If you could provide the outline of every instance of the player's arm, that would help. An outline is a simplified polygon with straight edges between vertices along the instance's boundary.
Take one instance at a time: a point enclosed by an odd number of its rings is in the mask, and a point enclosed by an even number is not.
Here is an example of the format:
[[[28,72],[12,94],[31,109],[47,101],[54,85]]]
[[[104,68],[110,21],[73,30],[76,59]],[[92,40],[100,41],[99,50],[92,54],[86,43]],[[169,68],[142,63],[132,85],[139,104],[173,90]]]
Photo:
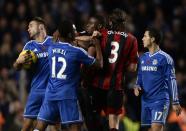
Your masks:
[[[92,35],[93,36],[84,36],[86,35],[82,36],[78,36],[75,38],[75,42],[77,46],[84,48],[86,51],[91,45],[91,41],[95,38],[100,38],[101,34],[99,31],[94,31]]]
[[[25,64],[29,64],[31,61],[32,56],[31,55],[28,50],[25,54],[20,54],[18,58],[16,60],[13,65],[14,69],[18,70],[22,69],[23,65]]]
[[[142,85],[143,81],[142,83],[142,77],[141,64],[141,60],[139,60],[138,65],[138,71],[137,75],[136,84],[134,87],[134,94],[137,96],[139,96],[141,89],[142,91],[143,83]]]
[[[80,49],[77,57],[79,58],[79,61],[86,65],[88,65],[94,67],[102,68],[103,66],[103,59],[100,46],[99,41],[100,40],[95,39],[91,41],[93,45],[94,43],[95,47],[95,50],[96,54],[93,58],[92,56],[88,54],[89,53],[81,48],[78,49]]]
[[[175,111],[178,116],[181,112],[181,108],[179,103],[178,92],[176,78],[174,64],[173,60],[169,60],[171,61],[167,61],[167,64],[165,64],[165,77],[168,83],[170,96],[171,96],[171,101],[173,110]]]
[[[84,41],[76,39],[74,42],[76,46],[83,48],[86,50],[88,50],[88,48],[90,45],[90,40],[88,41]],[[83,36],[82,35],[82,37],[83,37]]]
[[[87,48],[89,49],[87,51],[90,56],[95,57],[96,55],[96,50],[95,46],[91,46]]]
[[[137,40],[135,37],[131,44],[131,46],[129,50],[129,64],[127,70],[127,71],[131,72],[135,72],[137,70],[137,66],[138,54],[138,45]]]
[[[103,58],[101,49],[100,45],[100,41],[96,38],[93,38],[92,41],[93,45],[95,45],[95,53],[93,52],[93,51],[92,49],[90,53],[90,48],[89,50],[89,54],[92,53],[92,55],[96,53],[96,56],[95,56],[96,60],[93,65],[97,67],[98,67],[102,68],[103,66]]]
[[[78,36],[74,38],[76,39],[74,40],[82,41],[86,41],[87,42],[91,40],[92,38],[92,36]]]

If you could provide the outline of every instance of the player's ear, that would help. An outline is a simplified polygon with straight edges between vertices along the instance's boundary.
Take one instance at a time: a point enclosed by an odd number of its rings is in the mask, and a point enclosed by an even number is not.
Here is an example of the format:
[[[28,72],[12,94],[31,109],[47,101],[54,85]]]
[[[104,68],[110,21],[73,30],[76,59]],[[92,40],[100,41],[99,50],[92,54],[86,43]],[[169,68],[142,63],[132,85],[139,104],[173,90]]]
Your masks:
[[[43,24],[39,24],[39,28],[40,30],[44,30],[44,25]]]
[[[151,39],[152,44],[153,43],[155,42],[155,38],[153,36]]]

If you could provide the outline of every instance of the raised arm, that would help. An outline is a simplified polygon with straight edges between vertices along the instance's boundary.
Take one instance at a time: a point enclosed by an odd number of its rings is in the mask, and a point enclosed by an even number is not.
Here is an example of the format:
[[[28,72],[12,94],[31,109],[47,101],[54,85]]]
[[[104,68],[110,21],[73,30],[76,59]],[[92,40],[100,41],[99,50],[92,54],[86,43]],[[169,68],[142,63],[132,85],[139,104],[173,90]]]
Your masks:
[[[92,42],[95,46],[96,54],[95,59],[96,57],[96,60],[94,64],[94,65],[99,67],[102,68],[103,66],[103,58],[101,49],[100,45],[100,41],[96,38],[94,38],[93,37]]]

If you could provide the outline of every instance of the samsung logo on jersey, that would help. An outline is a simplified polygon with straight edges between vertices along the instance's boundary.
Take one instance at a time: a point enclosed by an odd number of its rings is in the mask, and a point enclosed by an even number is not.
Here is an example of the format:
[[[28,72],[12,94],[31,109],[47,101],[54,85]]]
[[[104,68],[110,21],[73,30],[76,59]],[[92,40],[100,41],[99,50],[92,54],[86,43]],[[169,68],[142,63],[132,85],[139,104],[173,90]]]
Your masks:
[[[110,35],[111,34],[118,34],[123,36],[126,37],[128,36],[128,34],[124,32],[119,32],[113,31],[115,32],[111,31],[106,32]]]
[[[48,52],[43,52],[41,53],[37,53],[37,57],[40,58],[44,58],[48,56]]]
[[[157,71],[157,67],[153,66],[142,66],[142,71]]]
[[[66,55],[66,51],[62,49],[58,48],[56,48],[52,49],[52,51],[53,55],[55,53],[59,53],[65,55]]]

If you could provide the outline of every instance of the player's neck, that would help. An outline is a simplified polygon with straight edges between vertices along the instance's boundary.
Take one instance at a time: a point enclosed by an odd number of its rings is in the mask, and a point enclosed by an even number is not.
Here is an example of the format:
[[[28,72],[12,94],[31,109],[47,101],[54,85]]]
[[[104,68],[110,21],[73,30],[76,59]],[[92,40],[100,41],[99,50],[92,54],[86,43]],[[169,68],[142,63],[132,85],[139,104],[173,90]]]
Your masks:
[[[63,42],[72,44],[72,41],[68,39],[61,37],[60,40],[61,41]]]
[[[154,44],[149,48],[150,55],[151,54],[153,54],[159,51],[160,49],[158,45]]]
[[[46,33],[42,33],[38,34],[38,36],[34,39],[38,42],[43,42],[45,39],[47,35]]]

